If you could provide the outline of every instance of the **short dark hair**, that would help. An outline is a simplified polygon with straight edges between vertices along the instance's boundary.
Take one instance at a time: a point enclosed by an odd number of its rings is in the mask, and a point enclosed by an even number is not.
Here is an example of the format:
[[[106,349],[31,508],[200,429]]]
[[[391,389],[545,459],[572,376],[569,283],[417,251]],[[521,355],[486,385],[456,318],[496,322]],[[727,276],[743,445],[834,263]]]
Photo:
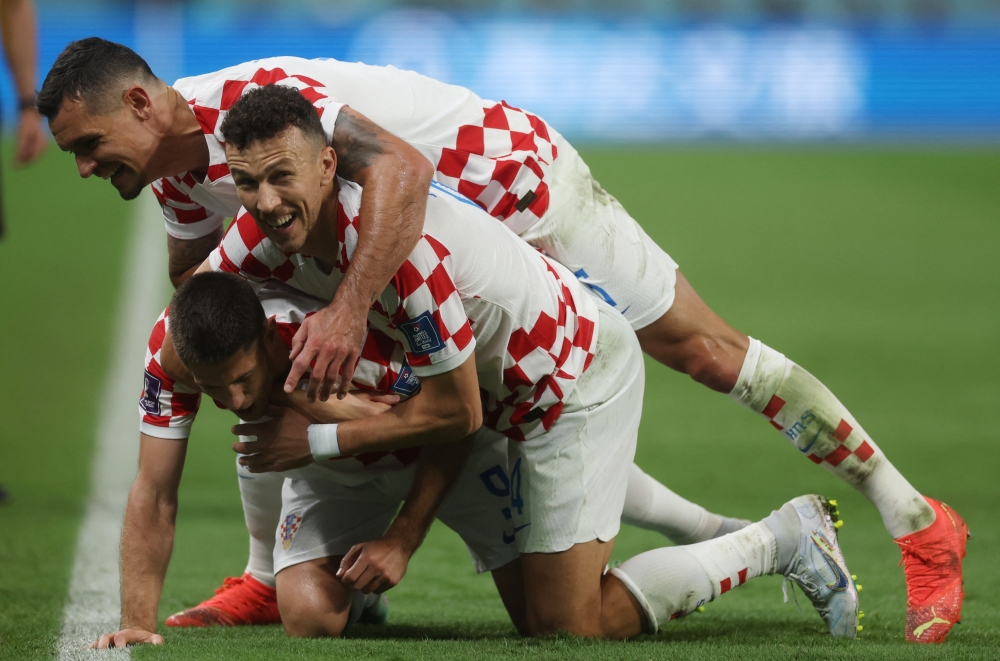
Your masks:
[[[99,114],[114,108],[111,97],[127,88],[126,82],[158,80],[144,59],[127,46],[95,37],[91,37],[72,42],[60,53],[45,79],[36,99],[36,106],[40,114],[51,120],[57,116],[66,98],[82,100],[90,113]]]
[[[241,152],[254,142],[271,139],[293,126],[299,128],[307,138],[325,146],[327,142],[325,133],[316,109],[297,89],[283,85],[267,85],[249,91],[231,106],[221,126],[223,140]]]
[[[215,364],[228,359],[240,351],[250,349],[264,334],[266,317],[262,306],[250,284],[238,275],[221,272],[207,272],[193,275],[177,289],[169,306],[169,328],[175,351],[185,366]]]

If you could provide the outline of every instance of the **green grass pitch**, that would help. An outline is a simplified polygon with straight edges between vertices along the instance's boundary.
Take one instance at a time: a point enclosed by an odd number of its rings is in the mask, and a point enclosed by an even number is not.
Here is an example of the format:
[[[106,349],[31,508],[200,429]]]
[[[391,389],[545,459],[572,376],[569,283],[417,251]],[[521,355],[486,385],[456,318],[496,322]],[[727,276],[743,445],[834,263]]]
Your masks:
[[[280,628],[166,631],[167,646],[132,650],[135,659],[481,658],[622,659],[987,659],[1000,657],[1000,570],[997,566],[1000,456],[995,420],[1000,398],[1000,269],[1000,152],[995,150],[749,149],[707,149],[589,150],[583,154],[597,177],[676,260],[706,301],[729,322],[787,354],[830,385],[916,488],[953,505],[971,525],[964,618],[943,647],[914,647],[902,642],[905,592],[898,554],[874,509],[858,494],[802,457],[760,418],[657,364],[647,365],[646,406],[636,462],[674,489],[718,512],[757,519],[796,494],[816,492],[839,499],[846,524],[840,535],[848,562],[859,578],[865,629],[857,641],[831,641],[805,599],[802,612],[781,600],[780,578],[761,578],[708,605],[706,612],[667,624],[658,635],[625,642],[518,639],[487,576],[476,577],[456,535],[437,524],[400,586],[390,592],[392,619],[386,627],[357,627],[345,640],[289,641]],[[70,158],[53,151],[34,169],[4,172],[9,234],[0,248],[0,481],[13,495],[0,509],[0,658],[52,658],[58,636],[78,525],[84,505],[101,386],[107,359],[130,210],[104,182],[79,181]],[[226,575],[239,575],[245,563],[247,542],[229,447],[231,416],[208,405],[195,428],[182,487],[176,546],[160,612],[161,618],[207,597]],[[665,543],[658,535],[625,527],[613,553],[618,560]],[[149,273],[152,290],[167,274]]]

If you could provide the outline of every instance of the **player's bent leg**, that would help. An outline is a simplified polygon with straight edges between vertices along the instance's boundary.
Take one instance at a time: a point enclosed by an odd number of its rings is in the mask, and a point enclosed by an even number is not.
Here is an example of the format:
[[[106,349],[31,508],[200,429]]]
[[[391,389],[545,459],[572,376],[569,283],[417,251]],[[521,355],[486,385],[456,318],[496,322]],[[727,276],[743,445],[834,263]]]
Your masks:
[[[281,494],[285,476],[280,473],[251,473],[237,462],[237,472],[246,525],[250,536],[250,545],[248,562],[245,571],[264,585],[275,586],[273,555],[275,540],[275,531],[280,523],[281,509]]]
[[[339,637],[348,624],[352,598],[351,591],[335,576],[343,555],[312,560],[296,564],[281,570],[276,577],[278,604],[286,634],[293,637]]]
[[[800,586],[835,637],[854,638],[858,629],[858,596],[838,544],[833,507],[820,496],[802,496],[791,501],[762,521],[724,537],[684,547],[669,547],[640,554],[608,572],[623,584],[638,601],[644,614],[645,631],[652,633],[665,623],[694,611],[703,604],[756,577],[769,574],[782,574]]]
[[[530,635],[527,620],[524,586],[524,582],[521,564],[521,560],[517,559],[491,572],[496,587],[511,620],[519,634],[523,636]]]
[[[555,553],[524,553],[521,558],[527,614],[527,624],[530,635],[539,636],[562,632],[584,637],[625,638],[639,634],[643,629],[643,614],[637,600],[620,582],[604,575],[604,571],[614,543],[594,540],[574,545],[566,551]]]
[[[701,298],[678,269],[673,304],[665,314],[650,324],[635,331],[644,352],[658,361],[675,370],[691,376],[694,380],[718,392],[730,393],[735,385],[749,345],[749,337],[727,325]]]
[[[636,332],[645,350],[659,361],[692,375],[696,380],[723,392],[731,384],[729,394],[735,401],[763,416],[809,459],[842,479],[867,497],[878,510],[887,529],[903,550],[908,595],[907,637],[921,643],[915,633],[917,627],[934,619],[939,611],[949,615],[934,624],[941,640],[960,615],[963,595],[960,587],[967,529],[953,519],[937,521],[934,501],[925,498],[904,478],[843,404],[813,375],[778,352],[749,337],[734,380],[734,362],[742,335],[731,329],[709,310],[679,272],[674,307],[657,322]],[[705,330],[697,330],[700,319]]]
[[[171,627],[235,626],[276,624],[280,622],[273,570],[273,551],[275,536],[281,513],[281,491],[285,476],[277,473],[251,474],[236,461],[237,473],[246,523],[250,536],[250,552],[247,566],[242,577],[227,577],[214,596],[191,608],[167,617],[165,624]]]
[[[708,511],[699,505],[683,498],[644,472],[633,463],[628,472],[628,484],[621,521],[648,530],[659,532],[676,544],[691,544],[721,536],[750,525],[751,521],[723,516]]]

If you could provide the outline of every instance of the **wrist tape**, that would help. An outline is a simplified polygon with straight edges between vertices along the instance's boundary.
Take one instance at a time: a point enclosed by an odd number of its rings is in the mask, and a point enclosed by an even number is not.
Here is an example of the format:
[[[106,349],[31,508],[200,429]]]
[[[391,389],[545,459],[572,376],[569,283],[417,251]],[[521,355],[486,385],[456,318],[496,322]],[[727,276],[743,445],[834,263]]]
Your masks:
[[[316,461],[334,458],[341,456],[337,432],[338,424],[312,424],[307,427],[308,440],[312,456]]]

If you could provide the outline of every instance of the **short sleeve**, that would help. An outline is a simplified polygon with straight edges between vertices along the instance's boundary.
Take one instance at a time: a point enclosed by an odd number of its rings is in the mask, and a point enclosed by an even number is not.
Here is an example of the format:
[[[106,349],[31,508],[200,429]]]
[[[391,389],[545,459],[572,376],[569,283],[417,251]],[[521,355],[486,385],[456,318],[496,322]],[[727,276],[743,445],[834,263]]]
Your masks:
[[[191,426],[200,406],[201,394],[175,382],[163,369],[160,363],[160,352],[167,329],[168,319],[168,312],[164,311],[154,326],[147,349],[142,389],[139,400],[140,431],[150,436],[169,439],[183,440],[189,438]]]
[[[471,326],[451,272],[453,266],[451,256],[446,247],[431,236],[425,234],[392,280],[401,304],[391,318],[397,338],[404,346],[406,358],[413,373],[418,377],[431,376],[453,370],[462,364],[475,350],[475,341]]]

